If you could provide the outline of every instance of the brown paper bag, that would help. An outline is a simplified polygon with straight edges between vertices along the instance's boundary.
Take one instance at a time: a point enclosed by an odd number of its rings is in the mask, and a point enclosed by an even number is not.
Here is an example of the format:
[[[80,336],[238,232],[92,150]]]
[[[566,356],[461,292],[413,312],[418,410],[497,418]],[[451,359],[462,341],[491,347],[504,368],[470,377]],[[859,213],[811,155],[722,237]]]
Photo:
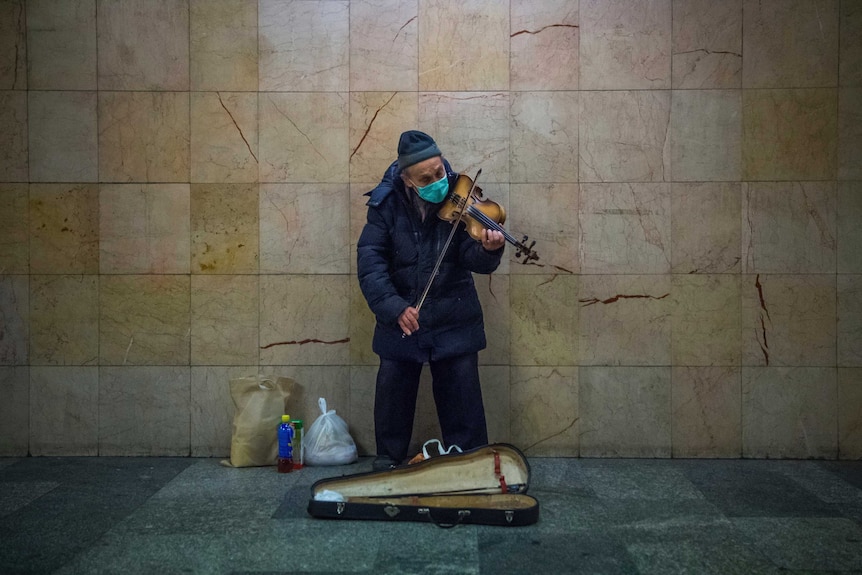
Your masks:
[[[230,457],[230,463],[232,467],[266,466],[276,464],[278,451],[277,430],[282,414],[289,414],[287,403],[296,386],[296,382],[290,378],[259,375],[230,379],[230,393],[236,409],[233,421]]]

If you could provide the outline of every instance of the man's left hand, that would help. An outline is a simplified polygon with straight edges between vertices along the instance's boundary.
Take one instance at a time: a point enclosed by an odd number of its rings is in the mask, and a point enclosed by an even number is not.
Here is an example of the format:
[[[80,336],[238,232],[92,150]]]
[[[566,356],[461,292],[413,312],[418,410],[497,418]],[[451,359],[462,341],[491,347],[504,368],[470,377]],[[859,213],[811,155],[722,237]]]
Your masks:
[[[505,237],[502,232],[494,230],[490,230],[486,228],[482,232],[481,244],[486,251],[494,251],[500,249],[505,243]]]

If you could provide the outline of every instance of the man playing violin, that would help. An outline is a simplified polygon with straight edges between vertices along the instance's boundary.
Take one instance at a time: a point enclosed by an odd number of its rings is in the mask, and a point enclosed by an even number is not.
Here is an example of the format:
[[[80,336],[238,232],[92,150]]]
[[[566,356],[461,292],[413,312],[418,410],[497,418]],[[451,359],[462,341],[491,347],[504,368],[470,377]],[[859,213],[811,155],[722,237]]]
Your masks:
[[[381,358],[376,383],[374,415],[377,457],[373,465],[376,470],[391,468],[405,461],[412,433],[420,374],[425,363],[429,364],[433,380],[432,387],[444,445],[457,445],[464,450],[488,444],[487,431],[478,371],[478,352],[486,346],[482,311],[473,280],[473,273],[490,274],[498,268],[506,241],[501,231],[483,229],[480,241],[474,240],[458,222],[450,245],[444,252],[453,224],[437,216],[458,178],[431,137],[420,131],[407,131],[400,135],[397,160],[389,167],[379,185],[365,195],[369,196],[367,220],[358,242],[358,276],[361,290],[377,320],[371,348]],[[439,269],[432,279],[432,273],[439,262]]]

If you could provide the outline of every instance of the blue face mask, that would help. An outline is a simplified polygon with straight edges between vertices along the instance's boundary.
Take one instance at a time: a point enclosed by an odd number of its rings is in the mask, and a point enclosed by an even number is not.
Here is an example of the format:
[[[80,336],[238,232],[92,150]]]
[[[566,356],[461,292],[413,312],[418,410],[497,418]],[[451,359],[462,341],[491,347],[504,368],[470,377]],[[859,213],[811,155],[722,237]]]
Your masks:
[[[445,174],[441,179],[426,186],[417,188],[418,195],[424,200],[435,204],[443,202],[447,196],[449,189],[448,177]]]

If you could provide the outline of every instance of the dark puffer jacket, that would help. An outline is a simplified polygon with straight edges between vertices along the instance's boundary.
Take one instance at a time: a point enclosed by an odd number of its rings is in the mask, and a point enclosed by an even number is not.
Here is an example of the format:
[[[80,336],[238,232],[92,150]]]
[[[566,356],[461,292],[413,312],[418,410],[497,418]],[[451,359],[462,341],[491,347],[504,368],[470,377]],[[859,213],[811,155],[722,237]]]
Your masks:
[[[402,337],[402,331],[397,322],[399,316],[409,306],[417,304],[453,225],[437,217],[434,204],[423,222],[409,199],[396,162],[392,164],[377,187],[369,192],[367,222],[358,241],[358,277],[361,289],[377,321],[372,345],[373,351],[383,358],[421,362],[449,357],[482,350],[486,345],[482,311],[471,272],[490,274],[499,266],[504,248],[491,252],[487,251],[465,231],[465,226],[460,224],[429,292],[420,310],[418,331],[408,337]],[[444,160],[451,188],[458,177]]]

